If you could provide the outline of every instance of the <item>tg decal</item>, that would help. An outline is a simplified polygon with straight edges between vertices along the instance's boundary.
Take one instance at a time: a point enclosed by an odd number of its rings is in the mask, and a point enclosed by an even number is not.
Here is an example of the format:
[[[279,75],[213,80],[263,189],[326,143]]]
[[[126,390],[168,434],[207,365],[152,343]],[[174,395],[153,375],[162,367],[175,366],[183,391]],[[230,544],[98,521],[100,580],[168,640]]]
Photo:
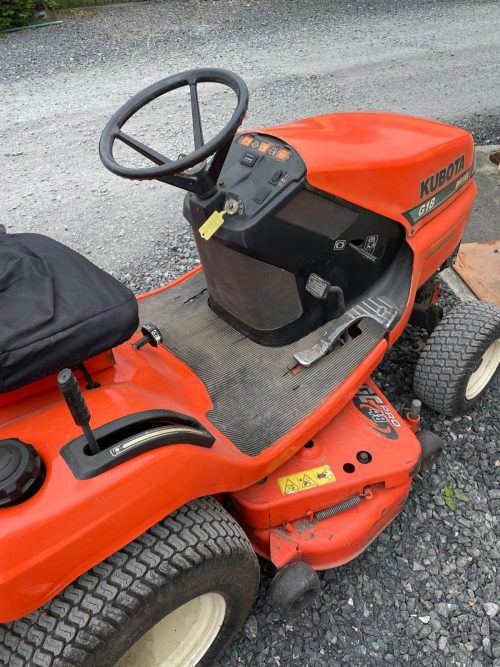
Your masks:
[[[372,422],[372,428],[380,434],[389,439],[393,440],[397,440],[399,436],[397,430],[401,428],[401,424],[379,396],[372,388],[367,385],[363,385],[359,390],[353,400],[354,404],[359,411]]]
[[[403,216],[409,221],[411,225],[414,225],[434,211],[445,202],[470,181],[473,175],[473,169],[470,168],[464,171],[465,165],[465,156],[463,153],[453,161],[446,167],[444,167],[431,176],[427,177],[420,182],[420,199],[428,197],[410,210],[403,212]]]

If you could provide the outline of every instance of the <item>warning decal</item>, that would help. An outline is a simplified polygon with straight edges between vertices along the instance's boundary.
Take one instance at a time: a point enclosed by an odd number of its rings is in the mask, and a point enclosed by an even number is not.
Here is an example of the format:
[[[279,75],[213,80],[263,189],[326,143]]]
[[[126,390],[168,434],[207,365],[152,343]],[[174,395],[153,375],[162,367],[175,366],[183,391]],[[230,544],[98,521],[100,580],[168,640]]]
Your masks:
[[[312,488],[328,484],[336,481],[335,475],[327,464],[313,469],[291,474],[278,478],[278,484],[283,495],[286,495],[308,490]]]

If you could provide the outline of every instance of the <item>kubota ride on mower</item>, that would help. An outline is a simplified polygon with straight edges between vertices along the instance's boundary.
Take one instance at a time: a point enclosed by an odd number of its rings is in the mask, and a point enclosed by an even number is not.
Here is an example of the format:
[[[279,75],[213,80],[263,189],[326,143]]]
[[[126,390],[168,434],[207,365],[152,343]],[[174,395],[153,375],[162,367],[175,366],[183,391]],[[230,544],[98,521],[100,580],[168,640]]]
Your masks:
[[[187,190],[183,211],[196,239],[202,266],[137,300],[121,283],[66,246],[35,233],[0,233],[0,665],[187,667],[213,664],[240,629],[254,601],[259,580],[258,553],[278,568],[269,593],[271,602],[289,615],[302,610],[319,591],[318,570],[339,566],[360,554],[402,510],[415,475],[435,462],[444,444],[432,431],[418,432],[419,400],[401,417],[369,377],[410,320],[432,332],[416,366],[415,394],[434,409],[451,415],[474,405],[494,377],[500,358],[500,312],[489,304],[465,303],[442,318],[434,276],[453,261],[475,200],[473,140],[466,131],[445,124],[392,113],[342,113],[314,117],[273,128],[236,134],[248,106],[248,89],[238,76],[219,69],[199,69],[171,76],[137,94],[112,117],[101,136],[100,156],[107,169],[125,178],[158,180]],[[190,92],[195,151],[171,160],[123,131],[121,126],[150,101],[186,85]],[[197,90],[201,83],[221,84],[234,92],[238,101],[230,121],[212,140],[204,141]],[[154,165],[135,168],[119,165],[112,151],[118,139]]]

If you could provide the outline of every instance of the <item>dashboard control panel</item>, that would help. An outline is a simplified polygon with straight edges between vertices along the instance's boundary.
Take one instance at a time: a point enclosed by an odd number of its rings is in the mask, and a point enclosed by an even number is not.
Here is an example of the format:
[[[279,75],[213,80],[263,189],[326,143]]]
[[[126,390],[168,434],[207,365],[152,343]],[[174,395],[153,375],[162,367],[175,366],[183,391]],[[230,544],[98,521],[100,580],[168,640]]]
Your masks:
[[[293,185],[302,182],[305,176],[305,166],[301,158],[293,148],[276,138],[258,133],[246,133],[237,136],[234,140],[220,176],[220,180],[228,198],[235,199],[241,203],[233,215],[241,220],[246,219],[276,203],[279,197]]]

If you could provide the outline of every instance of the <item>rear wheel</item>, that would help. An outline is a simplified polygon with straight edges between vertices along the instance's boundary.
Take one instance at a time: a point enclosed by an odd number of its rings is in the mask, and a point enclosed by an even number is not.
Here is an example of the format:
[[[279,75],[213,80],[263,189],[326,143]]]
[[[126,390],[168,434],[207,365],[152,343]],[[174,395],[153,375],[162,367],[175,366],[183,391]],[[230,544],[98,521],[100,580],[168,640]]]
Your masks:
[[[188,665],[197,665],[213,644],[222,626],[227,608],[226,600],[221,593],[204,593],[187,602],[168,614],[141,637],[118,662],[116,667],[182,667]]]
[[[438,325],[430,336],[417,363],[414,380],[414,391],[424,403],[438,412],[451,416],[464,413],[477,402],[495,378],[500,364],[500,309],[490,304],[479,302],[463,302],[448,313]]]
[[[259,582],[259,566],[253,549],[240,527],[212,497],[191,502],[157,524],[121,550],[82,576],[41,609],[18,621],[0,626],[0,663],[14,667],[33,665],[52,667],[112,667],[208,667],[221,655],[241,628],[254,602]]]

